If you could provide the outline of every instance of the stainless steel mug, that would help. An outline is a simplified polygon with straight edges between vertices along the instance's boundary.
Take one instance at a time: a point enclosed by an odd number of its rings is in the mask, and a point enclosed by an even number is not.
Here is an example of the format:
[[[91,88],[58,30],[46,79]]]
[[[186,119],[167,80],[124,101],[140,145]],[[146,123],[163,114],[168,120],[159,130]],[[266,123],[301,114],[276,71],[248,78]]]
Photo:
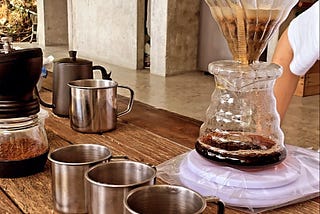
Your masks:
[[[85,176],[87,181],[88,205],[88,212],[91,214],[115,214],[124,213],[123,201],[129,191],[140,186],[152,185],[155,183],[156,173],[156,169],[150,165],[138,162],[127,160],[122,161],[118,161],[99,164],[93,167],[87,171]]]
[[[72,81],[68,84],[71,89],[70,114],[70,124],[73,129],[80,132],[89,133],[100,133],[112,130],[116,128],[117,117],[124,115],[130,112],[132,108],[134,96],[134,91],[130,88],[126,86],[119,86],[117,82],[111,80],[93,79],[85,79],[81,80]],[[130,91],[130,98],[126,109],[122,112],[118,112],[117,101],[117,88],[123,88]]]
[[[55,210],[62,213],[88,213],[87,204],[85,178],[85,173],[88,169],[96,164],[109,160],[111,157],[111,151],[105,146],[94,144],[77,144],[59,148],[49,153],[48,158],[51,162],[52,178],[52,187],[54,207]]]
[[[217,203],[218,207],[217,214],[224,214],[224,203],[215,197],[208,198],[206,199],[196,192],[190,189],[181,186],[167,185],[154,185],[152,186],[146,186],[137,188],[130,191],[127,195],[123,202],[126,210],[126,214],[145,214],[150,213],[154,214],[171,213],[196,214],[202,213],[205,209],[207,205],[207,202]]]

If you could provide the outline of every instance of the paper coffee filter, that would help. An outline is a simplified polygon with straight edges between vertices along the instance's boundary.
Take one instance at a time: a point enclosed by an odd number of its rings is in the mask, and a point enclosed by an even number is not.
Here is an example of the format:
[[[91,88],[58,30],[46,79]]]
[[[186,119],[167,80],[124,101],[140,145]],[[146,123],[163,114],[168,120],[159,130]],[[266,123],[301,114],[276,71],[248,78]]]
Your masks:
[[[221,31],[227,41],[230,50],[233,56],[234,60],[238,61],[244,64],[250,64],[258,60],[260,56],[273,34],[288,15],[293,6],[299,1],[297,0],[205,0],[210,9],[212,16],[218,24]]]

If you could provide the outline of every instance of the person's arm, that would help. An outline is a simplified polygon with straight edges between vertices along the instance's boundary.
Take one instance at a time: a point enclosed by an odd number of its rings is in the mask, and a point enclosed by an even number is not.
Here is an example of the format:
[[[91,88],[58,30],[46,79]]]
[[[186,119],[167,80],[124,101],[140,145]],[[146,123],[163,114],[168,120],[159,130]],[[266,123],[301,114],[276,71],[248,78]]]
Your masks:
[[[290,68],[290,64],[293,58],[293,51],[290,45],[288,38],[288,29],[284,31],[279,40],[272,58],[272,62],[282,66],[283,68],[283,72],[281,76],[276,80],[274,87],[274,93],[276,100],[277,104],[277,110],[280,116],[281,123],[283,120],[289,105],[298,83],[299,77],[291,72]]]

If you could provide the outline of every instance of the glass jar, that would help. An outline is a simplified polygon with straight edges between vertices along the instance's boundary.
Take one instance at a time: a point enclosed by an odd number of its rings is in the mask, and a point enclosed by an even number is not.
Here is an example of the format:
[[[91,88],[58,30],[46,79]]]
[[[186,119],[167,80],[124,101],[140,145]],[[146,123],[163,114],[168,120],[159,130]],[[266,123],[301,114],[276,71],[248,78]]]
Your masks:
[[[257,62],[247,65],[231,60],[224,60],[211,63],[208,71],[214,75],[216,86],[211,98],[211,102],[207,110],[205,120],[200,129],[200,135],[196,143],[195,147],[198,153],[206,158],[217,162],[240,166],[252,167],[272,165],[279,163],[285,159],[286,155],[286,150],[284,144],[284,136],[280,126],[280,118],[276,110],[276,101],[273,92],[274,80],[282,74],[282,68],[276,64],[263,62]]]
[[[42,170],[46,162],[49,149],[48,141],[44,125],[45,119],[48,115],[46,111],[42,110],[37,114],[31,115],[27,117],[13,118],[0,119],[0,177],[18,177],[33,174]]]

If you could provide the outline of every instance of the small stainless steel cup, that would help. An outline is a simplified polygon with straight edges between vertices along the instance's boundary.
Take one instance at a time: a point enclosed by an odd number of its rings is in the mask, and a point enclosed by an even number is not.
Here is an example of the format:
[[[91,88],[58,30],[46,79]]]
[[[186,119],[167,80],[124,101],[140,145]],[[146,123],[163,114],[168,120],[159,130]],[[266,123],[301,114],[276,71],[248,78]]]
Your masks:
[[[96,164],[106,161],[111,158],[111,151],[105,146],[94,144],[77,144],[59,148],[49,153],[48,158],[51,162],[52,174],[52,188],[54,207],[56,211],[63,213],[88,213],[87,204],[85,178],[85,173],[88,169]]]
[[[207,206],[207,202],[212,202],[218,204],[218,209],[217,214],[224,214],[224,203],[217,198],[213,197],[206,199],[196,192],[190,189],[181,186],[167,185],[154,185],[152,186],[146,186],[137,188],[130,191],[127,195],[123,202],[126,210],[125,214],[152,214],[173,213],[194,214],[198,214],[203,212]]]
[[[119,86],[117,82],[111,80],[95,79],[84,79],[72,81],[68,84],[71,89],[71,93],[70,110],[69,117],[70,115],[70,123],[72,128],[77,131],[87,133],[99,133],[109,131],[115,129],[116,127],[117,118],[130,112],[132,108],[134,95],[134,91],[130,88],[126,86]],[[122,112],[118,112],[117,103],[117,88],[123,88],[130,91],[130,98],[126,109]]]
[[[88,199],[88,212],[91,214],[117,214],[125,212],[123,204],[123,201],[128,192],[133,189],[141,186],[152,185],[155,183],[156,173],[156,168],[143,163],[127,160],[119,161],[104,163],[95,166],[88,170],[85,176],[87,181]]]

